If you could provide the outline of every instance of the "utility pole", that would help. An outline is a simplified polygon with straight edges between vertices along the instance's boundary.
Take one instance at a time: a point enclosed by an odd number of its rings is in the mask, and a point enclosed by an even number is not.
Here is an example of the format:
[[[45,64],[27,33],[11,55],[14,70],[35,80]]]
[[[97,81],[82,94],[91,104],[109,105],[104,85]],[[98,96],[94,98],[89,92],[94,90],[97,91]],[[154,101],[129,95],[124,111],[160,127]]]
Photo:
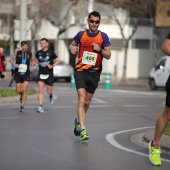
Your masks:
[[[88,7],[88,13],[92,12],[93,10],[93,6],[94,0],[89,0]]]
[[[24,40],[26,40],[27,28],[27,0],[20,0],[20,42]]]

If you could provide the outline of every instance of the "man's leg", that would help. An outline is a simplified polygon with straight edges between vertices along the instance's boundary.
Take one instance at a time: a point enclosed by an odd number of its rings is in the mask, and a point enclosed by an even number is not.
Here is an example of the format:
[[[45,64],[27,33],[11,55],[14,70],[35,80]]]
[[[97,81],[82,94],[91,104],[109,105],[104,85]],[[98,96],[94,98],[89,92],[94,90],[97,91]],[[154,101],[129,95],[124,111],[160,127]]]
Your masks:
[[[22,83],[16,83],[16,93],[22,95]]]
[[[37,112],[42,113],[44,112],[43,105],[42,107],[43,101],[43,91],[45,83],[41,81],[38,81],[38,91],[39,89],[38,94],[38,102],[39,104]]]
[[[53,104],[54,100],[53,95],[53,89],[51,85],[46,85],[47,91],[48,96],[49,95],[50,100],[50,104]]]
[[[24,81],[22,87],[22,102],[21,106],[24,107],[27,97],[27,90],[29,83],[28,81]]]
[[[150,151],[149,155],[150,161],[155,165],[161,165],[161,158],[160,154],[161,154],[160,144],[160,140],[165,128],[167,124],[170,120],[170,98],[169,85],[167,86],[166,84],[166,92],[167,90],[166,99],[166,105],[163,112],[158,118],[156,124],[154,139],[154,140],[149,143],[149,153]]]
[[[168,107],[166,106],[163,112],[158,118],[156,124],[154,139],[153,143],[154,141],[154,143],[158,143],[159,145],[161,137],[167,124],[170,120],[170,107]]]
[[[21,102],[20,112],[24,112],[24,108],[22,107],[25,105],[22,105],[23,99],[22,101],[23,90],[22,85],[23,87],[23,83],[16,83],[16,93],[19,94],[20,94],[20,104]]]
[[[42,106],[43,100],[43,94],[44,84],[46,83],[39,81],[38,82],[38,91],[39,89],[38,94],[38,102],[40,106]]]
[[[9,86],[10,88],[12,84],[14,79],[13,76],[13,70],[11,70],[11,80],[10,81]]]
[[[81,124],[79,125],[81,130],[81,133],[80,133],[81,137],[82,142],[83,141],[89,139],[89,135],[88,137],[85,126],[85,115],[90,105],[91,98],[93,97],[93,94],[88,93],[84,88],[81,88],[77,90],[78,96],[77,112],[77,115],[79,122],[80,123],[76,122],[79,123],[75,125],[78,126],[76,125]],[[75,133],[75,129],[74,131],[75,135],[78,136],[79,136],[79,133],[80,131],[78,131]],[[78,127],[76,128],[78,129]]]
[[[155,165],[161,165],[161,158],[160,154],[161,154],[160,144],[160,140],[165,128],[167,124],[170,120],[170,107],[168,107],[166,106],[163,113],[158,117],[156,124],[154,139],[154,140],[149,143],[149,157],[151,162]]]
[[[84,108],[85,108],[85,114],[89,108],[91,100],[93,96],[93,94],[89,93],[86,91],[86,100]]]
[[[81,88],[77,90],[78,97],[77,110],[77,115],[79,123],[82,129],[83,126],[84,128],[85,126],[85,117],[86,109],[85,111],[86,96],[86,90],[83,88]]]

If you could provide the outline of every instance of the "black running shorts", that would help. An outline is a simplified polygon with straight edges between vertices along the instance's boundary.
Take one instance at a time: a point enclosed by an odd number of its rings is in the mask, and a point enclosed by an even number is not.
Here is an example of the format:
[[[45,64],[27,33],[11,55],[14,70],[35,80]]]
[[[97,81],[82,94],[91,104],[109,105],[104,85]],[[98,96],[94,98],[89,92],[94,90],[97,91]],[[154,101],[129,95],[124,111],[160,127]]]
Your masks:
[[[170,107],[170,76],[169,76],[167,81],[166,84],[165,88],[166,90],[166,106],[169,107]]]
[[[95,91],[98,86],[98,82],[100,81],[100,72],[96,71],[86,70],[84,71],[75,71],[74,74],[75,81],[76,87],[76,89],[85,88],[88,93],[94,94]]]
[[[16,72],[14,76],[14,79],[16,83],[24,83],[22,82],[26,81],[30,82],[30,74],[28,73],[24,73],[26,74],[22,75],[18,72]]]
[[[46,79],[42,79],[40,76],[40,72],[37,78],[36,82],[40,81],[45,83],[46,85],[53,86],[54,79],[53,72],[51,73],[49,73],[49,77]]]

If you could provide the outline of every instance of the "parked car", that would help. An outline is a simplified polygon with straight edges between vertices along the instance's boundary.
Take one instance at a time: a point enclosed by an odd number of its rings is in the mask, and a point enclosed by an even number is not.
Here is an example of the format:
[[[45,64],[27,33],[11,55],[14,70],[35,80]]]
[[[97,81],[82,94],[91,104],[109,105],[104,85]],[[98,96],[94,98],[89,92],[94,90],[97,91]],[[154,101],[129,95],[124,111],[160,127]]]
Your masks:
[[[64,63],[66,62],[60,61],[60,64],[56,66],[54,66],[53,71],[54,76],[56,79],[56,80],[60,79],[64,79],[68,82],[72,81],[71,80],[71,75],[73,71],[73,67],[71,65]],[[38,65],[34,67],[30,67],[30,74],[31,80],[33,80],[37,78],[39,70],[39,66]]]
[[[164,57],[160,58],[153,68],[151,70],[149,76],[149,85],[151,90],[155,90],[159,87],[165,87],[166,82],[170,73],[170,56],[162,56]]]

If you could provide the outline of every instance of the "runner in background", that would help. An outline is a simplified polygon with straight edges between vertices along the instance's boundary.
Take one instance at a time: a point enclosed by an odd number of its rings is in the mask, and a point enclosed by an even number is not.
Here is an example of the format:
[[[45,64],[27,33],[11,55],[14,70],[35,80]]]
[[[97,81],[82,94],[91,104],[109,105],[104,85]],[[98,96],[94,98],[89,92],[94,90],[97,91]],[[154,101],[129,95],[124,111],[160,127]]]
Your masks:
[[[44,95],[43,94],[44,86],[46,85],[47,92],[49,96],[50,105],[51,103],[52,105],[54,101],[52,88],[54,80],[53,71],[53,67],[59,64],[60,62],[57,55],[52,51],[49,48],[49,43],[48,39],[44,38],[42,38],[40,42],[41,47],[42,49],[38,51],[37,50],[36,57],[36,61],[39,65],[39,73],[37,78],[38,90],[38,100],[39,104],[37,112],[41,113],[44,112],[43,103],[43,99]]]
[[[27,90],[30,80],[30,69],[29,71],[30,64],[30,62],[32,66],[35,66],[35,62],[32,56],[32,53],[28,51],[28,45],[26,41],[22,41],[21,44],[21,46],[22,50],[16,52],[12,58],[8,61],[15,67],[15,72],[14,79],[16,83],[16,90],[17,94],[20,94],[20,101],[21,105],[20,108],[20,112],[24,112],[24,107],[26,102],[27,96]],[[16,59],[16,62],[14,62],[14,59]]]
[[[5,56],[3,54],[3,48],[0,48],[0,78],[2,79],[6,76],[3,74],[4,68],[5,67],[7,63],[5,59]]]
[[[160,153],[161,155],[160,140],[166,126],[170,120],[170,75],[167,81],[165,89],[166,89],[166,96],[165,105],[164,109],[162,113],[158,118],[156,122],[155,132],[153,142],[152,140],[149,144],[149,157],[151,162],[155,165],[161,165],[161,158]],[[162,53],[163,51],[166,55],[170,56],[170,31],[168,35],[162,45]]]
[[[9,87],[11,87],[14,80],[15,68],[11,63],[11,79],[9,85]],[[18,48],[15,49],[15,54],[17,54]],[[16,58],[12,61],[15,62],[16,62]],[[13,55],[11,55],[10,57],[11,59]]]

